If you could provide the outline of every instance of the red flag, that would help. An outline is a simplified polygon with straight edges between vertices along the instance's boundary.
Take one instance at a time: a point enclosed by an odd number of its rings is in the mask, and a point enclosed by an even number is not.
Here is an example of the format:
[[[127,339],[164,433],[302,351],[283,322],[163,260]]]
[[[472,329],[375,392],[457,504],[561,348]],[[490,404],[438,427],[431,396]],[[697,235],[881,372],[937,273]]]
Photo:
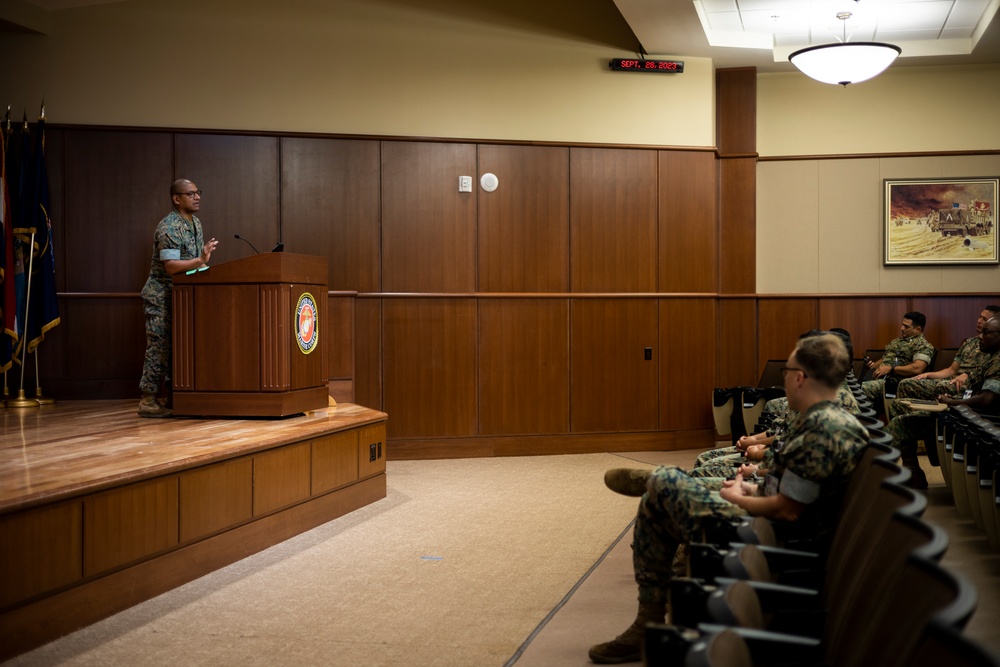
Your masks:
[[[0,127],[0,371],[7,371],[12,365],[14,347],[17,339],[16,324],[16,301],[13,248],[13,217],[11,209],[6,164],[7,150],[10,127],[8,116],[6,127]]]

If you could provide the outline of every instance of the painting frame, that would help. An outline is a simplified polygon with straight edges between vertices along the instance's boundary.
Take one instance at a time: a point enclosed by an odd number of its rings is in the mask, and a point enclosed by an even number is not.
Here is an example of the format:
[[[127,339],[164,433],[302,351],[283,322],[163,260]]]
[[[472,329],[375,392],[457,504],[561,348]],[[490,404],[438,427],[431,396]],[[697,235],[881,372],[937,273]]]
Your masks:
[[[963,178],[883,179],[883,265],[888,266],[988,265],[1000,263],[998,253],[996,215],[1000,190],[1000,177]]]

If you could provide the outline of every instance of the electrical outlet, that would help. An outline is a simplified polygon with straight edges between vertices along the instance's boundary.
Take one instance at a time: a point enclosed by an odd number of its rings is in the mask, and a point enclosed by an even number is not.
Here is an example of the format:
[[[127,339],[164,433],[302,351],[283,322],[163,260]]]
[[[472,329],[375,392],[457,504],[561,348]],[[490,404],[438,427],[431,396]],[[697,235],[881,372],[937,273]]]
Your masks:
[[[473,180],[471,176],[459,176],[459,192],[472,192],[472,180]]]

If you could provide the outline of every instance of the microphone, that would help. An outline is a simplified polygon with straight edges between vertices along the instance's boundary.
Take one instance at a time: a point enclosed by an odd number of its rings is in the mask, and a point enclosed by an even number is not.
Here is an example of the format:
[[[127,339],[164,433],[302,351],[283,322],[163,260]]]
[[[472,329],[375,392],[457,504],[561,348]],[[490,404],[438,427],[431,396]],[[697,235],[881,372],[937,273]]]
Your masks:
[[[238,234],[234,234],[234,238],[245,242],[246,243],[253,249],[256,254],[260,254],[258,250],[253,245],[250,241]]]

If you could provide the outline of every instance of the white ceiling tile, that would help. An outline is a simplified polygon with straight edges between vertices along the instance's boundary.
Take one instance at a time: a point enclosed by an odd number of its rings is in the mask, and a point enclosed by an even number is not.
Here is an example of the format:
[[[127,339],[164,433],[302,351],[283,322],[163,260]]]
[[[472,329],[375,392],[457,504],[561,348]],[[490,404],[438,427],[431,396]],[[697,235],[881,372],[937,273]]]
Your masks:
[[[741,11],[801,11],[804,7],[808,9],[809,5],[816,4],[807,0],[739,0],[738,3]]]
[[[771,32],[777,34],[799,31],[807,31],[809,27],[809,15],[806,11],[791,9],[781,11],[769,10],[741,11],[745,30],[756,32]]]
[[[957,2],[950,13],[946,23],[946,27],[951,28],[965,27],[974,28],[978,25],[988,4],[988,0],[964,0],[961,2]]]
[[[937,39],[939,34],[939,30],[902,30],[888,31],[878,30],[875,37],[879,41],[897,42],[908,41],[918,41],[927,40],[932,41]]]
[[[881,12],[878,20],[879,30],[905,30],[927,28],[939,29],[943,27],[952,6],[952,1],[935,0],[926,2],[909,2],[905,11],[892,12],[886,11]]]
[[[742,31],[743,28],[739,12],[713,12],[706,15],[711,30],[716,31]]]
[[[700,0],[700,3],[706,13],[715,12],[733,12],[738,11],[738,8],[736,0]]]

